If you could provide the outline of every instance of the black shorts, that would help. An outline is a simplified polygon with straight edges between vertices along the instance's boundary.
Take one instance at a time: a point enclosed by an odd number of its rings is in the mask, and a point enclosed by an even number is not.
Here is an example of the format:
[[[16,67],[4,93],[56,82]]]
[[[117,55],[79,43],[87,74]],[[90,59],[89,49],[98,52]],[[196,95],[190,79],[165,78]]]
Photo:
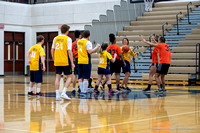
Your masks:
[[[130,74],[131,72],[130,67],[130,63],[129,62],[125,60],[126,65],[125,67],[123,61],[122,63],[122,67],[123,73],[129,72]]]
[[[78,79],[90,79],[91,73],[91,64],[78,64]]]
[[[111,61],[110,66],[110,68],[111,74],[116,73],[120,73],[121,71],[121,62],[123,62],[119,59],[115,59],[117,60],[113,63]]]
[[[37,70],[39,71],[30,71],[30,81],[33,82],[38,83],[42,83],[43,81],[43,77],[42,79],[43,75],[42,77],[43,71],[41,70]]]
[[[98,74],[109,75],[111,74],[110,69],[106,69],[98,67]]]
[[[158,63],[153,63],[150,65],[158,67]]]
[[[157,69],[157,73],[167,75],[170,65],[170,64],[161,63],[161,65],[160,63]]]
[[[74,65],[75,63],[74,74],[74,75],[78,75],[78,58],[75,58]]]
[[[63,71],[64,73],[64,75],[71,75],[72,74],[72,70],[70,65],[68,66],[56,66],[56,74],[62,74]]]

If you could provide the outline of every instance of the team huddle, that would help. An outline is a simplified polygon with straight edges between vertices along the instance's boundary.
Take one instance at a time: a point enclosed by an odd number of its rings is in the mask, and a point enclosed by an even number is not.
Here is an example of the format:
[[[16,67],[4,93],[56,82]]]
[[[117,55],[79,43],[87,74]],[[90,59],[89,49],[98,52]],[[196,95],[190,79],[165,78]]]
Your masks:
[[[81,36],[80,31],[75,31],[75,35],[76,39],[73,43],[71,38],[67,36],[69,32],[70,27],[64,24],[61,28],[61,35],[56,36],[53,41],[51,52],[52,57],[54,61],[54,65],[56,69],[55,89],[56,91],[56,100],[66,99],[69,100],[71,99],[66,93],[72,81],[73,87],[72,94],[76,94],[76,83],[78,78],[79,89],[78,92],[80,97],[87,98],[87,93],[88,87],[91,88],[91,74],[92,68],[91,55],[99,51],[99,64],[97,72],[98,76],[94,89],[94,94],[99,94],[99,86],[101,83],[101,89],[104,90],[105,88],[105,84],[107,84],[109,94],[119,93],[121,90],[132,91],[128,87],[128,82],[131,71],[130,66],[131,56],[134,58],[135,54],[132,49],[129,48],[129,42],[128,38],[123,38],[122,42],[123,46],[121,47],[116,44],[116,39],[114,34],[110,34],[109,37],[110,45],[106,43],[101,44],[97,44],[95,48],[92,48],[92,43],[89,41],[90,37],[90,32],[86,29]],[[151,42],[146,41],[142,36],[140,40],[149,45],[154,47],[152,54],[152,63],[150,66],[149,83],[147,88],[143,90],[146,93],[150,92],[153,76],[155,73],[156,81],[159,89],[155,92],[165,92],[165,80],[164,78],[168,71],[170,65],[171,57],[171,53],[169,47],[165,42],[165,38],[152,35],[151,38]],[[30,65],[30,81],[28,93],[29,96],[42,96],[44,95],[40,92],[42,80],[42,72],[46,70],[45,65],[45,54],[44,50],[42,46],[44,42],[44,37],[40,35],[37,38],[37,44],[31,47],[27,55],[28,62]],[[59,90],[62,73],[65,75],[66,79],[62,92],[60,94]],[[116,91],[112,90],[111,77],[112,74],[115,74],[116,80]],[[125,76],[120,86],[120,84],[120,79],[121,67]],[[33,93],[33,87],[34,81],[36,84],[36,94]],[[72,70],[74,70],[74,74],[72,76]],[[103,76],[105,76],[104,80],[102,83]],[[89,79],[89,85],[87,84]]]

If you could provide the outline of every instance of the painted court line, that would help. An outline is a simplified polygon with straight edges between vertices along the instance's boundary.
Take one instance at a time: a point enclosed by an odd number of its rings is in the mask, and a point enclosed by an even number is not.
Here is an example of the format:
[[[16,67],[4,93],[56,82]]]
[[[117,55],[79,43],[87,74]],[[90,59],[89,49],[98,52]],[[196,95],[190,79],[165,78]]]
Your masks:
[[[117,125],[128,124],[133,123],[146,121],[155,119],[159,119],[169,117],[179,116],[183,115],[192,114],[198,112],[200,112],[200,111],[195,111],[191,112],[182,113],[171,115],[159,117],[156,117],[144,119],[132,121],[119,123],[112,124],[104,125],[93,127],[80,129],[78,130],[74,130],[64,131],[64,133],[76,131],[79,131],[91,129],[101,128],[109,126],[113,126]]]

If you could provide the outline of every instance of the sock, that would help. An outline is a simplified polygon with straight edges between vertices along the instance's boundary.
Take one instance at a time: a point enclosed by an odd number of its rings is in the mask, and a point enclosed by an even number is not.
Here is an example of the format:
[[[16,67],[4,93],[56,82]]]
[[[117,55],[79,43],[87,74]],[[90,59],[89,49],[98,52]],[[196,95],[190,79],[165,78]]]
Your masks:
[[[65,86],[62,92],[64,94],[66,94],[67,88]]]
[[[86,93],[88,86],[88,81],[83,81],[83,93]],[[82,91],[81,90],[81,92],[82,92]]]
[[[29,92],[33,91],[32,90],[32,87],[29,87],[28,93]]]
[[[79,86],[82,93],[83,91],[83,82],[79,82]]]
[[[111,88],[112,90],[111,86],[112,88],[111,84],[106,85],[108,86],[110,92]]]
[[[98,90],[98,86],[96,84],[95,86],[95,90]]]
[[[103,88],[105,88],[105,86],[106,82],[104,80],[102,84]]]
[[[75,90],[75,88],[72,89]]]
[[[91,77],[88,81],[88,82],[89,85],[87,85],[91,87],[92,85],[92,79]]]
[[[163,88],[162,84],[161,83],[160,87]]]
[[[40,88],[37,88],[37,93],[40,93]]]
[[[60,93],[59,90],[56,90],[56,97],[60,97]]]
[[[117,89],[119,89],[120,88],[118,83],[117,85]]]
[[[148,84],[148,85],[147,89],[151,89],[151,84]]]

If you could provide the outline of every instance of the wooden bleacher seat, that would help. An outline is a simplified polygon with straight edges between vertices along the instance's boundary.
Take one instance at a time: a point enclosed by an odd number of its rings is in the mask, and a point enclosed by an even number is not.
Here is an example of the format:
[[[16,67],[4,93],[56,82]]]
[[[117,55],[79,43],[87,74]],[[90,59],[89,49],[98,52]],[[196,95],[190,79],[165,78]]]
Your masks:
[[[194,46],[186,46],[188,47],[184,46],[186,47],[173,47],[172,52],[175,53],[195,53],[196,51],[196,47]],[[198,52],[198,49],[197,50]]]

